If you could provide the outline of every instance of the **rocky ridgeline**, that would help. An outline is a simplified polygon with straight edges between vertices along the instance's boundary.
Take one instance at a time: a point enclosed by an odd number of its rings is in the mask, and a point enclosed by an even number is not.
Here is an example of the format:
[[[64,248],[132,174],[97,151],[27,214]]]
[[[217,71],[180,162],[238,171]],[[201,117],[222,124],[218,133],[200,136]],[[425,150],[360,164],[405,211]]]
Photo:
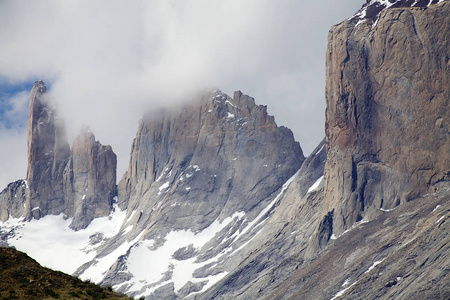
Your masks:
[[[94,135],[85,128],[76,139],[71,151],[67,141],[64,122],[57,115],[56,108],[47,97],[45,84],[41,81],[37,81],[34,85],[31,92],[28,126],[28,162],[27,177],[25,181],[21,180],[9,185],[0,195],[1,220],[4,221],[10,217],[18,218],[23,217],[28,220],[32,218],[38,219],[49,214],[55,215],[64,214],[68,217],[73,217],[71,228],[76,229],[84,228],[96,217],[109,215],[114,195],[116,197],[116,157],[110,146],[104,146],[95,141]]]
[[[326,60],[326,139],[305,159],[290,130],[278,126],[263,106],[255,104],[254,99],[239,92],[230,97],[218,91],[208,92],[201,99],[178,108],[147,115],[141,119],[132,147],[129,168],[117,187],[118,205],[114,213],[123,217],[112,235],[93,234],[85,248],[93,259],[79,267],[75,275],[91,279],[133,296],[149,299],[345,299],[450,299],[448,279],[450,242],[449,228],[450,206],[450,141],[448,100],[450,96],[449,31],[450,1],[367,1],[364,22],[361,10],[355,17],[333,27],[329,33]],[[30,114],[30,163],[27,180],[11,183],[0,195],[1,218],[25,216],[38,218],[43,215],[63,213],[74,217],[72,228],[82,228],[96,216],[107,215],[115,193],[115,170],[105,168],[115,157],[110,148],[100,145],[89,131],[84,128],[69,151],[62,126],[55,117],[54,108],[35,101],[44,101],[45,87],[39,81],[33,89],[32,104]],[[14,229],[1,232],[1,239],[14,238]],[[372,20],[370,10],[382,7]]]
[[[265,227],[257,238],[258,246],[231,272],[214,286],[194,299],[373,299],[448,299],[450,295],[448,280],[449,261],[446,254],[449,250],[450,182],[450,142],[448,101],[450,97],[450,65],[449,60],[450,2],[446,1],[425,8],[395,8],[383,10],[376,25],[366,21],[355,26],[355,20],[350,19],[331,28],[328,41],[326,67],[326,143],[327,155],[323,180],[316,189],[302,197],[298,174],[280,199]]]
[[[446,0],[367,0],[366,2],[358,12],[354,16],[349,19],[352,23],[360,24],[366,22],[371,25],[376,24],[381,14],[381,12],[388,8],[404,8],[408,7],[424,9],[431,5],[433,5]]]
[[[119,207],[127,209],[129,216],[134,211],[142,211],[139,223],[155,227],[154,233],[159,235],[171,230],[191,228],[194,232],[204,229],[217,219],[222,220],[239,211],[244,211],[255,217],[265,204],[269,203],[269,196],[276,191],[298,170],[304,159],[300,146],[289,129],[277,126],[273,117],[268,115],[265,106],[255,104],[254,99],[239,92],[232,98],[218,91],[205,94],[201,100],[174,111],[161,112],[156,115],[149,115],[141,120],[137,134],[132,146],[129,168],[119,184]]]
[[[235,91],[233,98],[217,90],[201,96],[200,101],[192,102],[174,110],[147,115],[141,120],[137,134],[132,146],[129,168],[119,184],[119,208],[127,211],[127,218],[122,227],[130,229],[127,233],[116,237],[107,242],[94,260],[76,271],[81,276],[95,270],[95,262],[114,251],[114,245],[123,244],[139,237],[140,242],[136,244],[112,266],[102,281],[103,284],[117,286],[120,291],[136,296],[147,293],[156,297],[183,297],[202,290],[212,276],[230,271],[242,261],[242,256],[222,255],[226,252],[232,252],[250,240],[254,227],[268,217],[263,212],[276,197],[285,182],[297,172],[305,159],[299,144],[289,129],[277,126],[273,117],[268,115],[265,106],[255,104],[254,99]],[[131,265],[133,249],[143,249],[148,242],[154,251],[174,241],[168,241],[168,234],[184,231],[202,235],[204,230],[223,222],[225,228],[207,238],[205,246],[199,246],[194,239],[185,245],[181,243],[166,263],[165,273],[153,281],[143,277],[136,286]],[[172,274],[179,272],[173,265],[194,259],[197,266],[193,274],[195,279],[190,283],[188,273],[182,286],[177,286]],[[315,181],[317,174],[305,174],[305,181]],[[217,264],[204,264],[217,257]]]

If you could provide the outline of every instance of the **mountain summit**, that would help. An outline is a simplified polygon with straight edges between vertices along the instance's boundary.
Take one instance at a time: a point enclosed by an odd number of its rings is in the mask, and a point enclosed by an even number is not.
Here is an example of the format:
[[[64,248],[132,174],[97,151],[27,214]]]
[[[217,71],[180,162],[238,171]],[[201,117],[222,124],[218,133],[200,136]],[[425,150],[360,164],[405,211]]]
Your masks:
[[[330,28],[326,57],[326,113],[325,138],[306,159],[289,129],[277,125],[264,106],[256,104],[254,99],[238,91],[231,97],[218,90],[208,91],[193,101],[173,109],[146,114],[141,120],[131,148],[129,168],[116,187],[115,180],[116,158],[110,147],[101,145],[87,127],[83,128],[70,149],[65,138],[64,128],[42,82],[37,82],[32,90],[29,127],[29,166],[26,180],[11,183],[0,195],[0,239],[3,245],[12,245],[36,258],[40,263],[113,288],[134,297],[156,299],[450,299],[450,221],[450,117],[448,108],[450,80],[450,1],[381,1],[368,1],[358,15]]]
[[[56,215],[63,214],[67,217],[73,217],[72,228],[77,229],[85,228],[94,218],[109,215],[112,206],[113,198],[117,195],[116,180],[116,157],[110,146],[104,146],[97,142],[93,134],[85,128],[75,140],[72,151],[67,141],[64,122],[58,115],[56,106],[48,96],[45,84],[41,81],[37,81],[32,88],[30,100],[28,127],[28,160],[27,177],[25,181],[21,181],[8,185],[7,189],[0,194],[0,206],[2,210],[1,216],[3,222],[10,217],[18,218],[22,217],[28,220],[40,218],[47,215]]]

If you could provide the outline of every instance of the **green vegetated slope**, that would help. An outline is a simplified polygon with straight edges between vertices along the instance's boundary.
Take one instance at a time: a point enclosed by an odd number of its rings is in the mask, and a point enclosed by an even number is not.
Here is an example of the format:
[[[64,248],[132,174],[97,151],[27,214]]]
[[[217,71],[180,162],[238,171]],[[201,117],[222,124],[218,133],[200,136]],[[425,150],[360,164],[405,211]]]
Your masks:
[[[0,299],[131,299],[125,295],[113,292],[111,288],[107,288],[88,282],[83,281],[75,277],[40,266],[37,262],[25,254],[12,248],[8,248],[0,247]]]

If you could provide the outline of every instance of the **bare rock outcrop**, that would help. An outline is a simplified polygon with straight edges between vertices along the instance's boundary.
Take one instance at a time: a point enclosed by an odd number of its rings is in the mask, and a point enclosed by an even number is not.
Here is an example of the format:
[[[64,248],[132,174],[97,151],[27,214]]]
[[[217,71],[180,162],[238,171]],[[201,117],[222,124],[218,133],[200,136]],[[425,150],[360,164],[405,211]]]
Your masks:
[[[18,218],[24,215],[25,202],[27,198],[29,189],[25,180],[18,180],[11,183],[0,193],[0,221],[5,222],[9,217]]]
[[[74,142],[73,145],[70,159],[65,172],[66,202],[66,213],[69,213],[74,219],[71,225],[72,229],[78,229],[85,228],[94,218],[108,215],[111,209],[113,198],[117,195],[116,180],[116,171],[117,157],[110,146],[105,146],[96,141],[94,134],[90,131],[88,127],[84,127]]]
[[[326,97],[327,101],[326,120],[327,161],[325,169],[325,195],[326,203],[323,213],[324,217],[334,210],[332,226],[334,233],[339,234],[350,228],[355,222],[372,219],[383,209],[390,209],[439,188],[442,182],[449,180],[450,164],[450,114],[448,109],[450,96],[450,35],[450,2],[445,1],[438,4],[420,8],[391,8],[383,10],[375,21],[358,22],[353,18],[333,27],[329,33],[326,63]]]
[[[70,149],[67,141],[64,122],[56,116],[55,108],[47,97],[45,84],[41,81],[37,81],[34,85],[31,92],[28,126],[28,166],[26,179],[29,187],[29,194],[27,198],[25,209],[25,218],[28,219],[34,218],[38,219],[43,216],[49,214],[59,214],[64,212],[65,205],[63,181],[63,176],[64,170],[68,162],[70,154]]]
[[[72,151],[67,141],[64,122],[58,117],[56,107],[48,97],[45,84],[41,81],[37,81],[32,88],[30,102],[28,126],[28,166],[26,180],[20,180],[10,184],[0,195],[0,215],[2,222],[11,217],[17,218],[22,217],[28,220],[33,218],[38,219],[46,215],[54,215],[63,214],[69,217],[73,217],[72,228],[77,229],[85,228],[95,217],[106,216],[110,213],[113,198],[117,195],[116,176],[117,159],[111,147],[101,145],[87,128],[84,128],[74,142]]]
[[[137,135],[132,146],[129,168],[119,184],[119,206],[127,208],[130,215],[135,209],[141,211],[140,221],[147,220],[145,224],[159,228],[158,235],[170,230],[190,228],[194,231],[202,230],[218,218],[223,219],[239,211],[250,212],[250,216],[256,216],[262,208],[261,204],[269,202],[269,196],[273,193],[291,176],[297,171],[304,159],[300,146],[289,129],[277,126],[273,117],[268,115],[265,106],[255,104],[254,99],[239,92],[235,92],[233,99],[217,90],[202,96],[201,100],[187,105],[175,112],[169,111],[147,116],[141,120]]]

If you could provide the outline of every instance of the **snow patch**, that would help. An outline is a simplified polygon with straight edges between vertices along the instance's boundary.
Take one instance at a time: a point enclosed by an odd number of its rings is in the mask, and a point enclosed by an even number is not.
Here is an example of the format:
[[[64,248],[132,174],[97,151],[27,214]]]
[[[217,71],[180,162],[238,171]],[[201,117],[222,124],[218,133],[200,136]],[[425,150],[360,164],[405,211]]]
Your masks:
[[[25,252],[44,266],[70,274],[74,273],[80,266],[92,260],[96,255],[96,250],[102,243],[94,245],[89,245],[90,238],[91,236],[100,234],[104,239],[109,238],[117,234],[126,216],[126,212],[114,207],[113,212],[108,216],[94,219],[84,230],[74,231],[68,226],[72,223],[72,218],[66,218],[63,214],[57,215],[48,215],[38,220],[34,219],[28,222],[22,222],[21,218],[13,219],[9,219],[5,222],[0,222],[0,227],[14,231],[15,237],[8,239],[8,243],[21,251]]]
[[[225,276],[226,272],[204,278],[194,278],[192,274],[197,269],[215,260],[215,258],[201,263],[196,262],[196,257],[180,261],[173,258],[173,253],[179,249],[190,245],[191,244],[196,248],[200,248],[208,242],[234,219],[244,216],[242,212],[236,213],[232,216],[227,218],[222,222],[216,220],[207,228],[200,232],[196,233],[189,230],[172,231],[164,237],[165,241],[164,245],[154,248],[155,241],[151,240],[142,241],[134,245],[131,249],[126,264],[128,271],[135,276],[128,281],[120,284],[129,286],[129,291],[140,291],[142,295],[147,295],[154,291],[160,285],[145,289],[145,291],[141,292],[142,288],[149,284],[158,282],[166,284],[170,282],[174,282],[175,292],[181,288],[189,281],[194,283],[209,280],[207,285],[202,290],[213,284]],[[170,279],[163,276],[171,273]]]
[[[370,272],[371,271],[378,265],[384,261],[384,259],[383,259],[379,261],[375,261],[368,269],[368,270],[364,272],[365,274]]]
[[[235,105],[231,102],[228,100],[225,101],[226,104],[230,104],[231,106],[236,107],[236,105]]]
[[[158,188],[159,190],[158,194],[159,196],[162,192],[164,190],[168,188],[169,188],[169,182],[166,182]]]
[[[432,213],[433,213],[441,207],[441,205],[437,205],[433,210]]]
[[[316,190],[319,186],[322,181],[324,176],[322,176],[318,179],[317,179],[315,183],[308,189],[307,194],[308,194]]]
[[[390,212],[394,210],[395,210],[395,208],[389,209],[380,208],[380,211],[386,212]]]
[[[345,288],[340,291],[329,300],[334,300],[340,297],[345,294],[345,292],[357,283],[357,281],[355,281],[355,282],[351,284],[351,285],[346,288]]]
[[[440,222],[441,220],[445,218],[445,214],[444,216],[442,216],[434,223],[436,224]]]
[[[349,278],[347,279],[346,279],[342,285],[342,287],[344,287],[350,284],[350,278]]]

